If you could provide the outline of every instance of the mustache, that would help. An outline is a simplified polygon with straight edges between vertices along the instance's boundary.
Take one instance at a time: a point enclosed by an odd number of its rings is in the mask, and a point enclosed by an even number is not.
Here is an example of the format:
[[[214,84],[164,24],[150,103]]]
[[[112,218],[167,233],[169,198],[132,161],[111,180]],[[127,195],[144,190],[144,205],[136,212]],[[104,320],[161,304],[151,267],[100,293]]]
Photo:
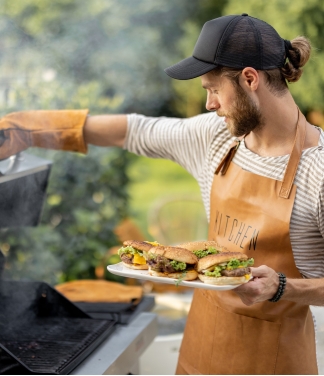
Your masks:
[[[221,112],[216,111],[217,115],[217,116],[222,117],[226,117],[227,115]]]

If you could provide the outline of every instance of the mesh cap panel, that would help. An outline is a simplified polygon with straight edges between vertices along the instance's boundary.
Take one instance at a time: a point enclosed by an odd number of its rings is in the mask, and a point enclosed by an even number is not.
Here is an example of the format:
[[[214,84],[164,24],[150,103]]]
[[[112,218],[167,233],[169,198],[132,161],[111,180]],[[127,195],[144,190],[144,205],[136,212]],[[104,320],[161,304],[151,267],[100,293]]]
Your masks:
[[[282,66],[284,62],[284,42],[274,29],[268,24],[262,21],[249,17],[242,17],[234,21],[226,31],[223,36],[222,40],[217,51],[216,64],[236,68],[243,68],[249,66],[259,70],[272,69]]]

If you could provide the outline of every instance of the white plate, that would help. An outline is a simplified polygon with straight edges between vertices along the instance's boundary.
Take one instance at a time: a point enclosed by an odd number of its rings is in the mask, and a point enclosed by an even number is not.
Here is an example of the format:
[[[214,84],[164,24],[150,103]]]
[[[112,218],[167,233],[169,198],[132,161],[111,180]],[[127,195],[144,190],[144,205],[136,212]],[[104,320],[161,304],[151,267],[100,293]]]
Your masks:
[[[121,276],[132,278],[152,281],[153,282],[171,284],[195,288],[199,288],[206,289],[222,291],[234,289],[240,285],[213,285],[205,283],[199,280],[189,281],[183,281],[179,283],[177,279],[161,277],[151,276],[147,270],[138,270],[130,269],[126,267],[121,262],[116,264],[110,265],[107,266],[108,271],[114,274]]]

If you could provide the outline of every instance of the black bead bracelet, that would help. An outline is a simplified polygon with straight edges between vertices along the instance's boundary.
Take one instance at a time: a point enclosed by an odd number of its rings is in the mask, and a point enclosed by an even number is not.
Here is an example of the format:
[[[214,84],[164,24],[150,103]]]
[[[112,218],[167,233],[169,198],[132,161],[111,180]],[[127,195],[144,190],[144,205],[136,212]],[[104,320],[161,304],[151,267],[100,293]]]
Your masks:
[[[276,273],[279,275],[279,284],[278,289],[276,293],[273,298],[269,299],[270,302],[278,302],[281,298],[284,292],[286,285],[286,276],[282,273],[278,272],[280,273]]]

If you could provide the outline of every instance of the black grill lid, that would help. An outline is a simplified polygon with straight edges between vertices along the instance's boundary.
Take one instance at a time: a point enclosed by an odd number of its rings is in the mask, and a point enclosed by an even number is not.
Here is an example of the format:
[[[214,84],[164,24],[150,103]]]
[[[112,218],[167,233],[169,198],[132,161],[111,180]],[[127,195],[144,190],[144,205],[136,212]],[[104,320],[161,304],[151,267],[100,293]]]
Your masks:
[[[39,222],[41,215],[43,204],[46,194],[47,185],[50,173],[52,162],[23,152],[9,158],[10,159],[0,161],[0,228],[5,228],[23,226],[36,226]]]

